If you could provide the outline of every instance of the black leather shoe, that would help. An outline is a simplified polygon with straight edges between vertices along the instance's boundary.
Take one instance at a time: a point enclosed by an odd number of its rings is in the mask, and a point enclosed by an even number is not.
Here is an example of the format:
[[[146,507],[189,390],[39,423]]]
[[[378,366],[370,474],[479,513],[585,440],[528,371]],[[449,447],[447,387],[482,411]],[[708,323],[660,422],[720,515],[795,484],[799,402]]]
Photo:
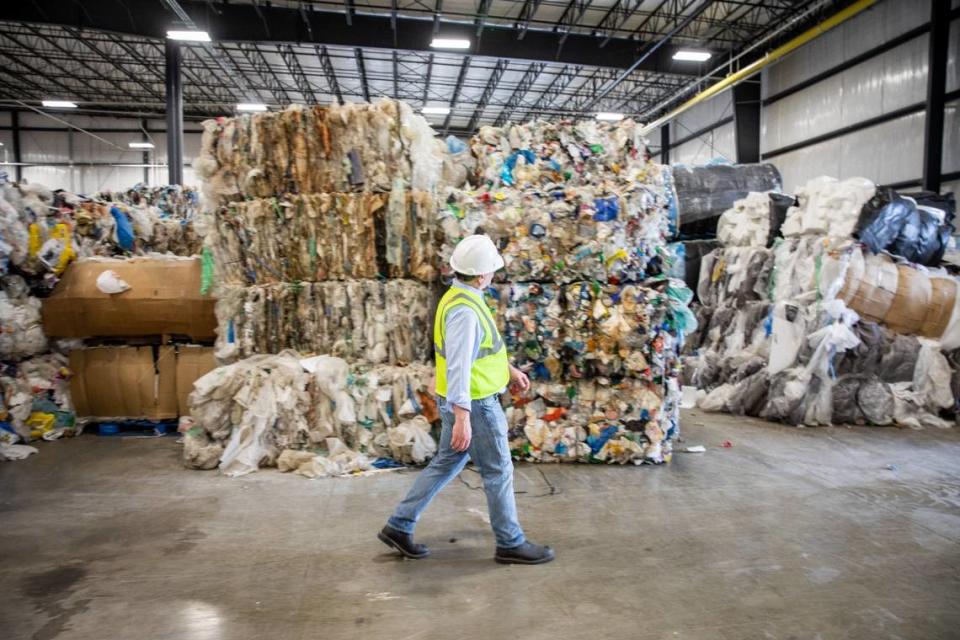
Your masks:
[[[549,562],[555,558],[555,554],[551,547],[526,542],[519,546],[512,548],[505,548],[497,547],[495,555],[495,561],[502,564],[541,564]]]
[[[426,545],[414,543],[411,535],[395,529],[389,526],[385,526],[377,535],[378,539],[398,551],[407,558],[418,559],[428,556],[430,552]]]

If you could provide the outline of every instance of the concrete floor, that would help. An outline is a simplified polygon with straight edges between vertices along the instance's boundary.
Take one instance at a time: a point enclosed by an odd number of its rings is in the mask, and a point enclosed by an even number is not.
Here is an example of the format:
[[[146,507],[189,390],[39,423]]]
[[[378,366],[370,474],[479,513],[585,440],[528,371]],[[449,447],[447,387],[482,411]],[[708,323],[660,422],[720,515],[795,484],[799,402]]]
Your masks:
[[[375,531],[414,478],[411,472],[312,481],[267,470],[238,480],[180,468],[174,439],[81,438],[41,444],[39,454],[23,462],[0,463],[0,638],[181,640],[310,639],[588,638],[705,639],[960,638],[960,432],[856,428],[795,429],[748,419],[690,413],[684,423],[686,444],[706,444],[707,454],[677,454],[672,465],[659,467],[517,466],[520,514],[530,537],[555,546],[559,560],[541,567],[506,567],[494,564],[483,495],[455,481],[433,504],[419,529],[420,539],[433,547],[431,559],[401,561],[374,538]],[[541,470],[560,493],[549,497]],[[479,483],[475,473],[464,473],[469,484]]]

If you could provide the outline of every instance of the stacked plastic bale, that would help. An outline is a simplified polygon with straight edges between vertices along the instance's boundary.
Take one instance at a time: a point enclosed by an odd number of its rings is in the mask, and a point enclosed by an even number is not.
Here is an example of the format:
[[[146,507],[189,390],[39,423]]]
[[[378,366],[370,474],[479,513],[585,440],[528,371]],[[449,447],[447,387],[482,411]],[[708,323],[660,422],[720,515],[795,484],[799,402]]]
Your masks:
[[[887,225],[882,211],[891,200],[865,179],[836,180],[818,177],[799,190],[796,204],[784,218],[776,213],[779,195],[752,194],[722,216],[717,233],[726,246],[703,258],[699,290],[701,330],[687,342],[687,381],[705,391],[697,405],[706,410],[752,415],[796,425],[859,424],[916,426],[949,424],[940,417],[954,410],[950,365],[942,350],[960,347],[959,326],[951,331],[952,318],[960,316],[956,303],[956,281],[941,270],[931,272],[886,253],[873,254],[866,237]],[[774,239],[777,223],[783,219],[783,239]]]
[[[283,111],[207,121],[197,170],[203,181],[206,235],[204,253],[207,281],[216,286],[218,329],[216,356],[221,363],[253,367],[262,388],[283,389],[274,379],[280,369],[258,363],[290,350],[303,355],[322,354],[334,356],[322,362],[332,368],[346,361],[348,394],[367,389],[370,374],[381,380],[417,377],[417,384],[410,383],[406,406],[399,406],[386,391],[379,395],[379,410],[341,422],[345,425],[303,432],[322,432],[337,440],[292,440],[283,436],[293,413],[280,415],[276,398],[268,398],[276,419],[269,431],[273,464],[283,449],[321,449],[331,456],[342,447],[362,455],[397,455],[386,443],[400,419],[435,414],[433,399],[423,392],[430,376],[422,366],[432,355],[429,321],[435,304],[436,258],[436,196],[443,165],[443,149],[427,123],[406,104],[385,99],[375,103],[320,107],[293,106]],[[203,431],[200,444],[223,435],[223,428],[197,423]],[[229,433],[233,443],[244,436],[244,412]],[[230,456],[224,457],[220,469],[233,473]],[[207,400],[197,395],[196,410]]]
[[[686,332],[696,327],[687,305],[692,293],[679,281],[662,276],[670,257],[665,244],[671,229],[671,194],[668,168],[649,162],[639,128],[631,120],[613,124],[585,121],[485,127],[470,141],[477,164],[473,190],[448,190],[442,225],[446,240],[442,255],[446,259],[459,239],[472,233],[486,233],[497,243],[506,263],[488,294],[513,362],[531,375],[534,393],[526,397],[504,397],[513,452],[517,458],[538,461],[666,462],[671,456],[671,442],[678,434],[680,394],[680,349]]]

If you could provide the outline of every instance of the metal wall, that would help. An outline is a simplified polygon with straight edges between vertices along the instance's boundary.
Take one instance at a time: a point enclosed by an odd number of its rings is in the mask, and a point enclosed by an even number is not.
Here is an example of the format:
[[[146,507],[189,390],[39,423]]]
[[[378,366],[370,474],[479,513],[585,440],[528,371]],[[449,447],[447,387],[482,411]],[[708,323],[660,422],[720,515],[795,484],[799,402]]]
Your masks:
[[[152,185],[167,184],[165,120],[150,119],[145,122],[149,134],[143,134],[143,122],[140,118],[96,116],[62,113],[54,114],[56,118],[88,131],[96,136],[89,135],[38,113],[20,112],[19,117],[22,175],[26,181],[40,183],[54,189],[62,188],[79,193],[93,193],[104,190],[124,190],[144,181]],[[0,112],[0,168],[12,178],[15,174],[11,112]],[[199,123],[189,123],[184,138],[184,184],[196,185],[195,176],[190,165],[200,150]],[[127,144],[145,139],[154,143],[155,148],[147,151],[144,163],[144,150],[130,150]]]

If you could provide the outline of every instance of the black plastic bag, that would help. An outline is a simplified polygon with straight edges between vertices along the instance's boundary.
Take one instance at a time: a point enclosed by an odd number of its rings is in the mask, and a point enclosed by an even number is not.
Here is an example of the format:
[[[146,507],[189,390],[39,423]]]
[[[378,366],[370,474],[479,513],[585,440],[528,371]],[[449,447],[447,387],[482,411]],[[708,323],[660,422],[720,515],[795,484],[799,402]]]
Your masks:
[[[902,197],[889,187],[879,187],[875,195],[862,208],[853,235],[873,253],[878,253],[893,245],[912,214],[916,213],[916,208],[913,202]]]
[[[919,340],[913,336],[897,334],[892,334],[892,339],[881,360],[879,374],[884,381],[889,383],[904,382],[909,382],[913,380],[920,349]]]
[[[893,245],[889,249],[893,254],[901,256],[912,262],[928,266],[937,266],[941,261],[953,230],[953,226],[949,224],[942,224],[936,216],[925,210],[914,209],[908,217]]]
[[[956,200],[953,192],[948,192],[942,194],[938,194],[928,191],[920,191],[907,194],[916,201],[918,206],[927,206],[944,211],[946,222],[952,223],[956,215]]]
[[[857,397],[861,384],[869,377],[864,374],[849,374],[838,377],[832,389],[832,421],[834,425],[852,424],[850,425],[863,424],[865,420],[857,401]]]
[[[794,197],[778,193],[770,193],[769,233],[766,245],[768,247],[772,247],[775,241],[780,235],[780,230],[785,220],[789,208],[796,205],[797,201]]]

